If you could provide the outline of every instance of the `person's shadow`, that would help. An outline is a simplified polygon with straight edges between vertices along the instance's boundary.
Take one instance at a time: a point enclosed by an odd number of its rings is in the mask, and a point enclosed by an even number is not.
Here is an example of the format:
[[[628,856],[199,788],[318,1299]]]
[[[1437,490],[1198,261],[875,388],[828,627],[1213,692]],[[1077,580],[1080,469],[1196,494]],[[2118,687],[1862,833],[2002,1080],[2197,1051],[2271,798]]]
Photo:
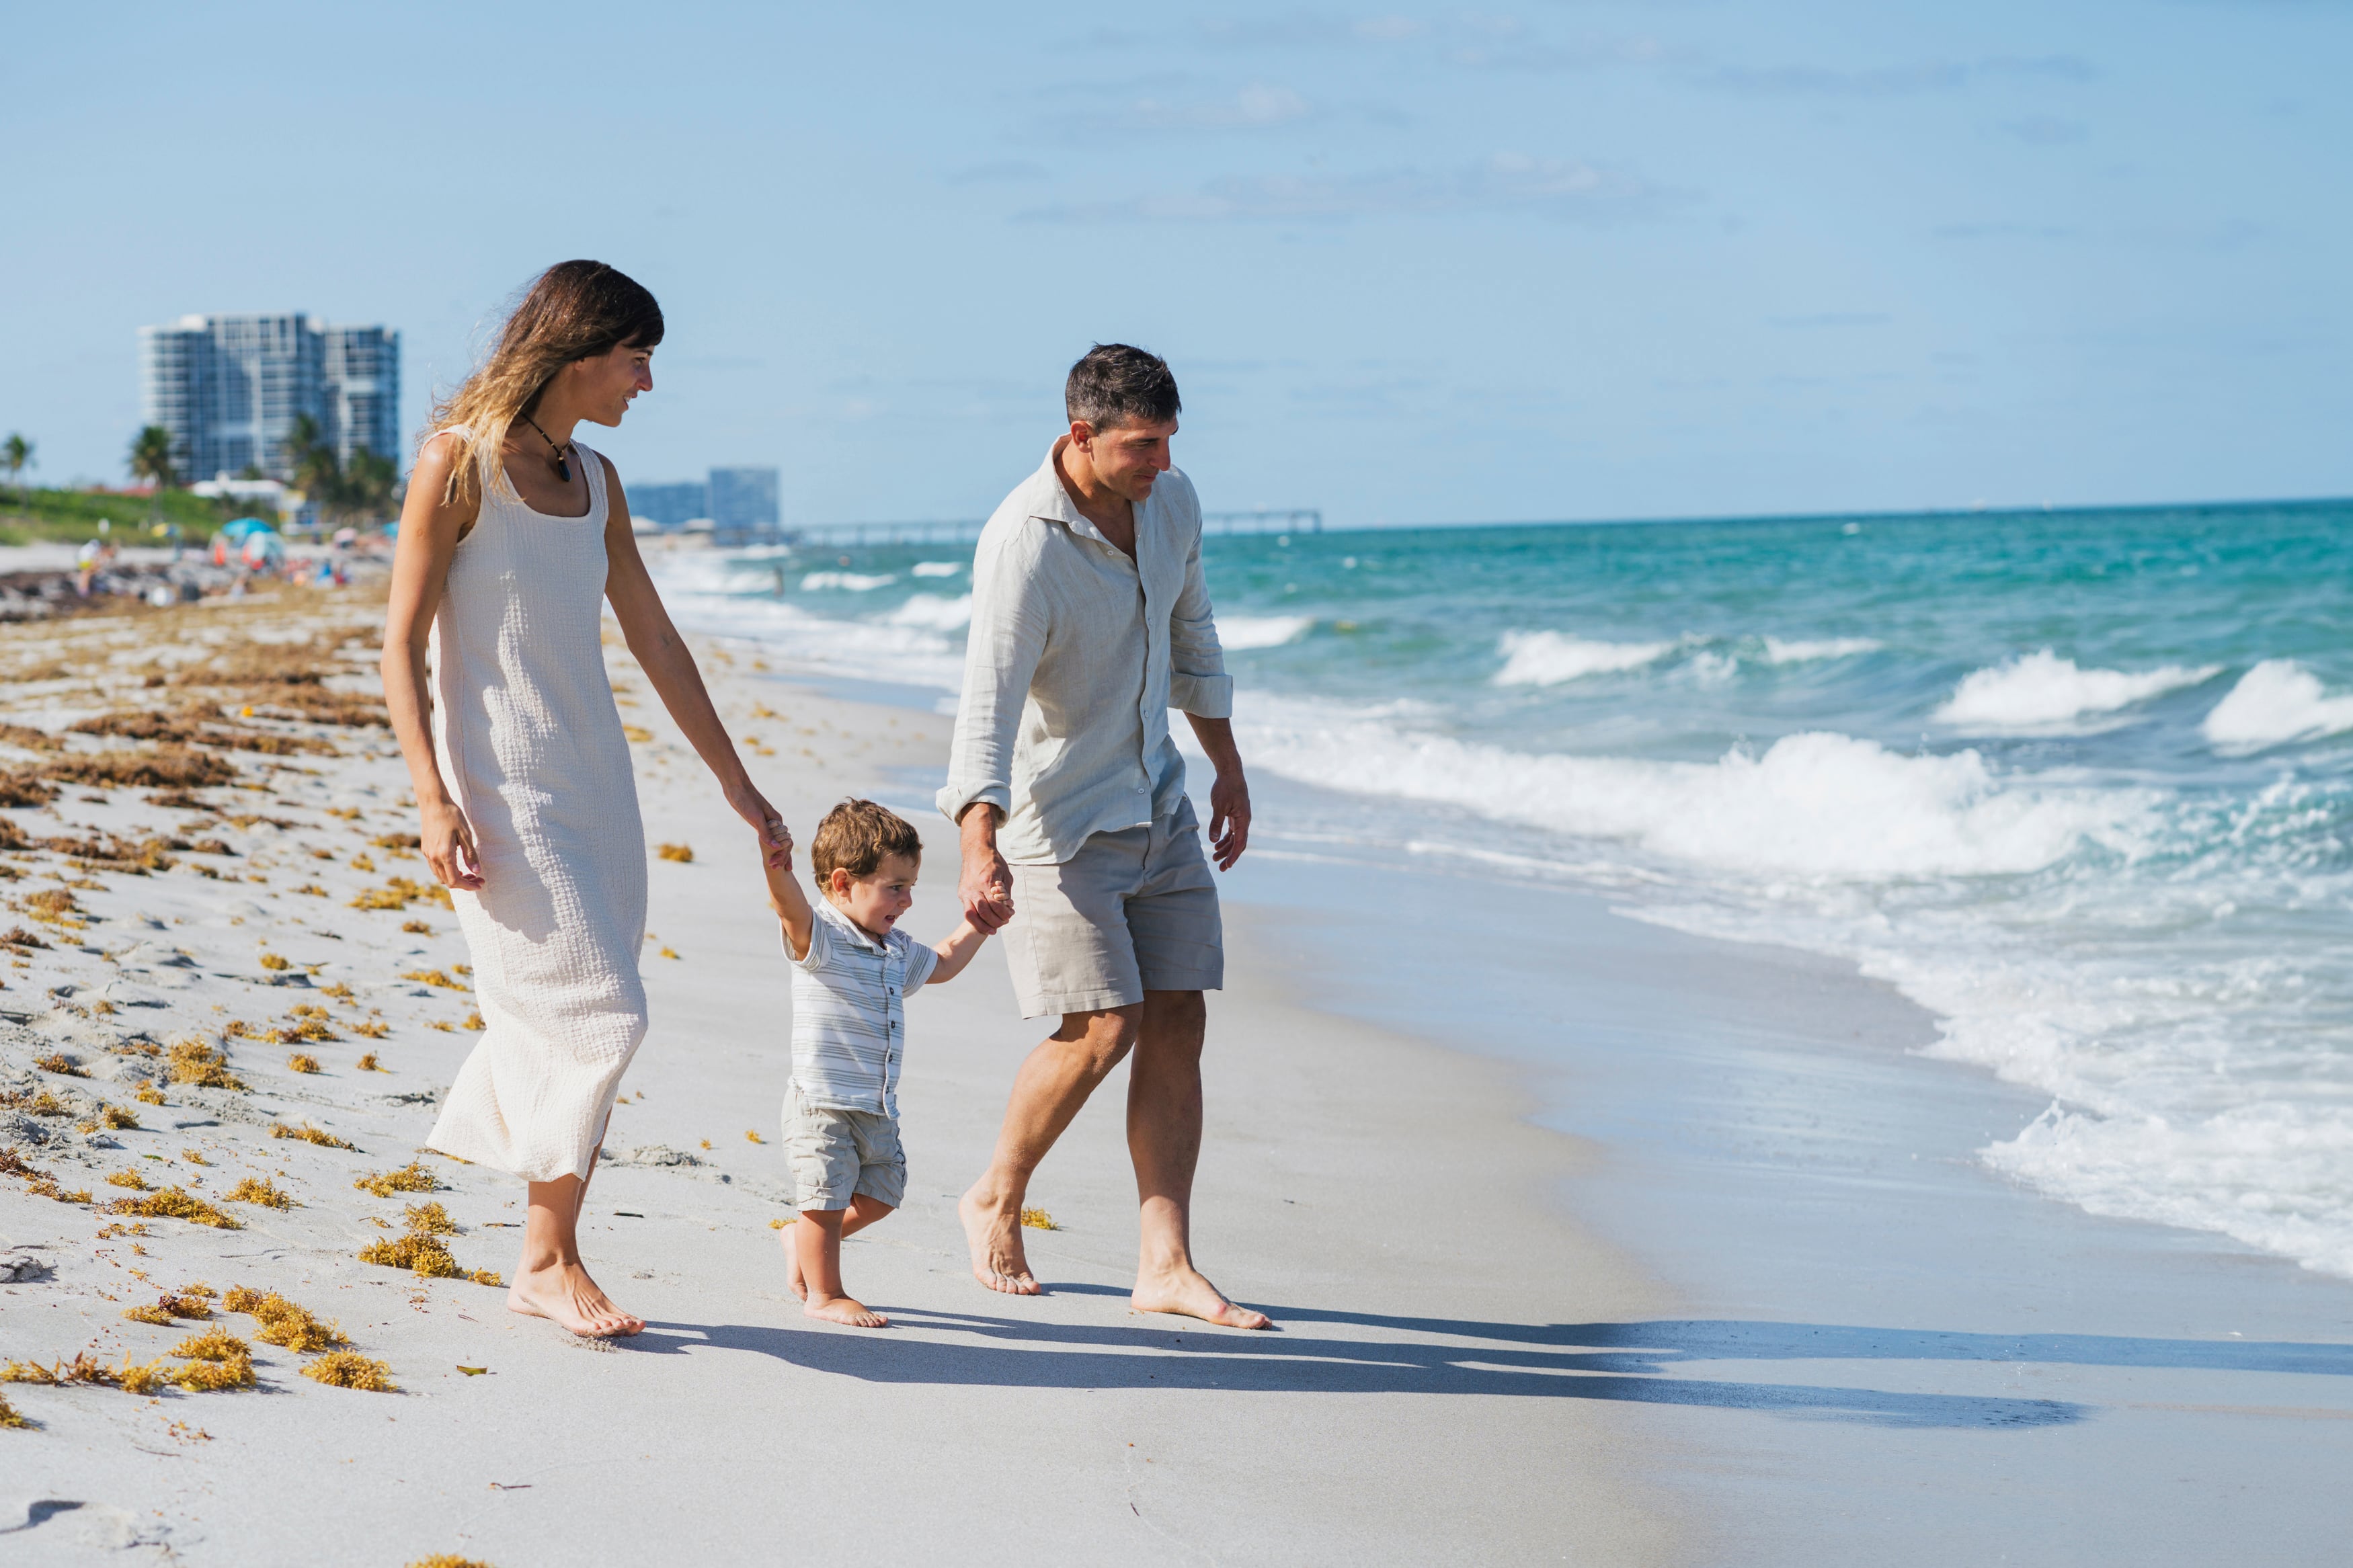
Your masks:
[[[2189,1341],[2055,1334],[2000,1335],[1734,1320],[1534,1324],[1408,1317],[1264,1305],[1285,1331],[1261,1335],[1185,1326],[1172,1319],[1119,1327],[1044,1323],[997,1315],[886,1307],[896,1323],[969,1336],[965,1343],[787,1326],[652,1322],[626,1346],[658,1354],[739,1350],[870,1382],[1068,1388],[1187,1387],[1295,1392],[1469,1394],[1614,1400],[1761,1410],[1894,1427],[2039,1427],[2083,1421],[2091,1407],[2067,1401],[1702,1379],[1667,1374],[1709,1361],[1957,1361],[2353,1374],[2353,1344]],[[1376,1338],[1302,1337],[1302,1325],[1343,1324],[1378,1331]],[[1124,1295],[1107,1286],[1058,1285],[1058,1294]]]

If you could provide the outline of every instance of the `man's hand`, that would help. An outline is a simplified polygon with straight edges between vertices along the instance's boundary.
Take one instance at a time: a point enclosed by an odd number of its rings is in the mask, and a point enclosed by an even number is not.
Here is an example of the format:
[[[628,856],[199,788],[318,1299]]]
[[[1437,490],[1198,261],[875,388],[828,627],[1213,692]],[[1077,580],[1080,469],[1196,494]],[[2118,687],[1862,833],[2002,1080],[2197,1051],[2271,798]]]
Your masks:
[[[1208,832],[1212,858],[1220,870],[1229,870],[1246,850],[1252,815],[1249,789],[1229,719],[1207,717],[1187,713],[1187,721],[1216,772],[1210,794],[1211,817]]]
[[[965,918],[983,934],[993,934],[1001,930],[1013,915],[1009,870],[997,847],[997,808],[983,801],[967,805],[959,820],[962,855],[959,896]]]
[[[1212,859],[1220,870],[1229,870],[1240,860],[1247,847],[1251,818],[1251,807],[1247,782],[1239,765],[1229,771],[1219,770],[1210,790],[1211,818],[1209,835]]]

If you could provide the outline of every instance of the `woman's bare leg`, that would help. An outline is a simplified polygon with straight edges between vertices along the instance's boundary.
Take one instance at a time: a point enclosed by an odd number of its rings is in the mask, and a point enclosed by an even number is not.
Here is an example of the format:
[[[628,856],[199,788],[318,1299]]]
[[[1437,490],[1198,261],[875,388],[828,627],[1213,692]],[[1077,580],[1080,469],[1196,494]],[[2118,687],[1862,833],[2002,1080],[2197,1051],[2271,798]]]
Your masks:
[[[585,1184],[578,1178],[567,1175],[555,1181],[529,1183],[529,1205],[522,1254],[507,1303],[511,1310],[547,1318],[584,1338],[633,1335],[644,1328],[643,1321],[618,1310],[587,1273],[578,1254],[576,1232]]]

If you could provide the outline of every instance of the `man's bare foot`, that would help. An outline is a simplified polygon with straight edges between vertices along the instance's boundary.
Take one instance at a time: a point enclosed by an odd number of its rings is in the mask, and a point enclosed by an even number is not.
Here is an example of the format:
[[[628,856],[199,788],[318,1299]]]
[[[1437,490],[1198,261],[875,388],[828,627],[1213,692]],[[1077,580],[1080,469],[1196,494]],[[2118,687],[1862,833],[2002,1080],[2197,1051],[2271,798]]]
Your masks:
[[[792,1226],[786,1226],[779,1232],[787,1268],[787,1285],[792,1294],[806,1302],[807,1293],[798,1256]]]
[[[1029,1270],[1021,1237],[1018,1208],[1009,1213],[982,1205],[969,1190],[959,1201],[959,1213],[967,1238],[975,1279],[995,1291],[1018,1295],[1042,1295],[1042,1289]]]
[[[890,1320],[853,1299],[844,1296],[827,1299],[807,1300],[804,1309],[806,1316],[859,1328],[880,1328],[888,1326]]]
[[[596,1338],[631,1336],[642,1331],[645,1322],[616,1307],[579,1263],[553,1265],[518,1274],[510,1289],[509,1310],[546,1318],[578,1336]]]
[[[1190,1316],[1216,1325],[1246,1330],[1271,1329],[1272,1321],[1264,1314],[1231,1302],[1197,1270],[1187,1269],[1145,1278],[1140,1276],[1130,1300],[1134,1310]]]

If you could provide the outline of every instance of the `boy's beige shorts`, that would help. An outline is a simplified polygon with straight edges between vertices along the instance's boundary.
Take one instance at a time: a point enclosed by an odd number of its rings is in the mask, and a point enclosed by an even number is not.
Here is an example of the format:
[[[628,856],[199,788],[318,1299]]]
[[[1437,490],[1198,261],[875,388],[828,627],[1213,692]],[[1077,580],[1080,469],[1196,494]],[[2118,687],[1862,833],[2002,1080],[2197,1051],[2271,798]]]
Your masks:
[[[1003,934],[1008,963],[1024,1017],[1039,1017],[1140,1004],[1146,990],[1200,991],[1222,989],[1223,951],[1219,895],[1202,849],[1198,821],[1187,802],[1174,815],[1144,826],[1092,835],[1069,862],[1010,866],[1015,914]]]
[[[902,1205],[906,1175],[905,1161],[896,1120],[885,1114],[810,1105],[797,1083],[788,1083],[782,1112],[784,1152],[792,1190],[791,1205],[795,1210],[846,1210],[856,1194],[865,1194],[895,1209]]]

